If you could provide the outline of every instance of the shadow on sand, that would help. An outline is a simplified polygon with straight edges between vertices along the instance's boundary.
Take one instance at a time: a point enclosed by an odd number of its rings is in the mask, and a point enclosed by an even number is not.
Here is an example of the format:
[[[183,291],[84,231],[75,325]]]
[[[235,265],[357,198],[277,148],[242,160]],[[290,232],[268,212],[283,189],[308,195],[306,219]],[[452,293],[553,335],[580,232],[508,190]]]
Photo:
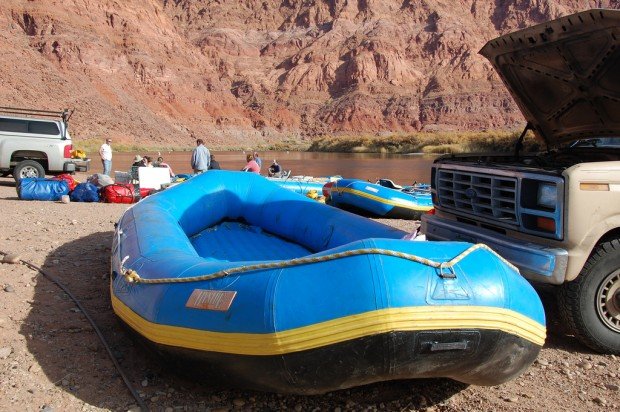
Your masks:
[[[194,380],[178,374],[133,340],[113,313],[110,302],[108,278],[111,240],[114,232],[108,231],[93,234],[62,245],[47,256],[43,270],[58,278],[83,305],[98,325],[134,388],[138,389],[148,404],[156,408],[183,406],[190,410],[201,410],[209,408],[233,408],[233,399],[253,399],[247,406],[252,406],[253,410],[293,409],[300,404],[311,410],[317,407],[332,411],[335,407],[348,408],[362,409],[383,404],[388,409],[418,409],[442,403],[468,386],[448,379],[416,380],[386,382],[308,397],[254,392],[222,387],[214,383]],[[26,338],[29,351],[35,356],[43,373],[59,387],[90,405],[115,410],[125,409],[136,403],[123,383],[90,325],[66,294],[55,285],[39,275],[30,312],[19,331]],[[548,346],[571,351],[586,350],[572,338],[565,335],[556,319],[557,310],[553,308],[554,299],[544,299],[550,321]]]
[[[563,322],[560,313],[560,309],[558,308],[556,295],[553,286],[544,285],[535,287],[545,308],[545,313],[547,324],[547,337],[545,347],[573,353],[590,354],[599,354],[579,342],[571,332],[567,330],[566,326]]]
[[[12,187],[15,188],[14,195],[14,196],[6,198],[8,200],[16,200],[18,199],[15,180],[11,177],[2,177],[4,178],[0,178],[0,186],[8,187]]]

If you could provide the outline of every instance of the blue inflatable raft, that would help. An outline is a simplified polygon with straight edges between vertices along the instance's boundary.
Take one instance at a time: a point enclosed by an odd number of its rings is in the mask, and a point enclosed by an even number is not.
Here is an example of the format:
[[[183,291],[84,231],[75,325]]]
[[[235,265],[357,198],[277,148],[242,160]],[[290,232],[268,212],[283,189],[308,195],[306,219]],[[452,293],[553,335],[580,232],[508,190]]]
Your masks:
[[[365,215],[389,218],[408,219],[419,220],[422,214],[432,209],[433,207],[430,191],[412,186],[400,190],[356,179],[342,179],[326,186],[325,190],[328,195],[328,204],[357,213]]]
[[[306,180],[281,178],[267,178],[267,179],[281,187],[289,190],[299,194],[306,195],[313,190],[320,194],[322,193],[322,189],[326,182],[322,182],[310,180]]]
[[[309,192],[314,191],[318,194],[322,194],[323,187],[326,183],[335,181],[341,179],[341,176],[318,177],[306,176],[291,176],[283,178],[278,178],[268,177],[268,179],[282,187],[303,195],[307,195]]]
[[[544,310],[535,291],[516,269],[485,246],[454,242],[415,242],[402,240],[402,231],[314,201],[284,189],[257,174],[228,171],[210,171],[143,200],[126,211],[118,223],[113,243],[111,265],[111,298],[114,311],[129,328],[165,356],[199,374],[242,387],[286,393],[320,393],[384,380],[429,377],[447,377],[472,384],[495,385],[516,377],[534,361],[546,337]]]

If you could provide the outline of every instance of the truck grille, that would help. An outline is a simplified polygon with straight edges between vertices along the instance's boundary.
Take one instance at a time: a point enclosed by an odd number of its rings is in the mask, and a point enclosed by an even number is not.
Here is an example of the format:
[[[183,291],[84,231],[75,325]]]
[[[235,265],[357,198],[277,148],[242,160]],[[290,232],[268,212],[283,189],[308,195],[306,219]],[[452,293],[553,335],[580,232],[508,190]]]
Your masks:
[[[458,211],[489,219],[500,221],[505,224],[518,224],[517,213],[517,179],[512,177],[498,176],[451,170],[437,169],[437,193],[439,204],[443,207],[456,209]]]

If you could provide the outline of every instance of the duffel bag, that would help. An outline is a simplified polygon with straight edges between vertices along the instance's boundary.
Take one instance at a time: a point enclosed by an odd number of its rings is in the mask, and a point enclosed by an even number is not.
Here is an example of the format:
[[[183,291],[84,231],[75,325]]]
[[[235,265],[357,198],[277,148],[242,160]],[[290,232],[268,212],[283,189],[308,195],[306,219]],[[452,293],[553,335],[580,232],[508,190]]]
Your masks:
[[[71,174],[61,174],[59,175],[54,177],[53,179],[66,181],[68,183],[69,189],[70,191],[74,190],[78,183]]]
[[[136,202],[140,199],[139,189],[137,190],[133,184],[118,184],[114,183],[106,186],[100,189],[100,200],[107,203],[121,203],[130,204]]]
[[[106,186],[114,183],[114,181],[110,176],[102,174],[97,173],[97,174],[92,175],[87,178],[87,182],[93,184],[99,188],[104,187]]]
[[[24,200],[59,201],[63,195],[67,195],[69,192],[69,186],[67,182],[63,180],[40,178],[22,178],[17,186],[17,192],[19,199]]]
[[[154,189],[148,188],[139,188],[140,197],[143,198],[147,197],[148,196],[153,193]]]
[[[84,183],[80,183],[76,185],[75,189],[71,192],[70,197],[71,201],[76,202],[99,202],[99,195],[98,188],[94,185],[90,183],[86,182]]]

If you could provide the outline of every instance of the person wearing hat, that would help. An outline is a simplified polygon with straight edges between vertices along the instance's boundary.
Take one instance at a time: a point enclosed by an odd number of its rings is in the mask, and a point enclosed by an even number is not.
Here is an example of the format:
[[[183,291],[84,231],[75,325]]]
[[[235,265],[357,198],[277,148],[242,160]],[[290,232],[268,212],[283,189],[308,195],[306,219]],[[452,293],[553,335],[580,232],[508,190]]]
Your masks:
[[[134,157],[132,166],[138,167],[142,167],[146,166],[143,157],[139,155],[135,155]]]
[[[99,150],[100,157],[102,162],[103,170],[102,174],[108,175],[109,177],[111,171],[112,163],[112,150],[111,146],[112,138],[106,138],[105,142],[101,146]]]

